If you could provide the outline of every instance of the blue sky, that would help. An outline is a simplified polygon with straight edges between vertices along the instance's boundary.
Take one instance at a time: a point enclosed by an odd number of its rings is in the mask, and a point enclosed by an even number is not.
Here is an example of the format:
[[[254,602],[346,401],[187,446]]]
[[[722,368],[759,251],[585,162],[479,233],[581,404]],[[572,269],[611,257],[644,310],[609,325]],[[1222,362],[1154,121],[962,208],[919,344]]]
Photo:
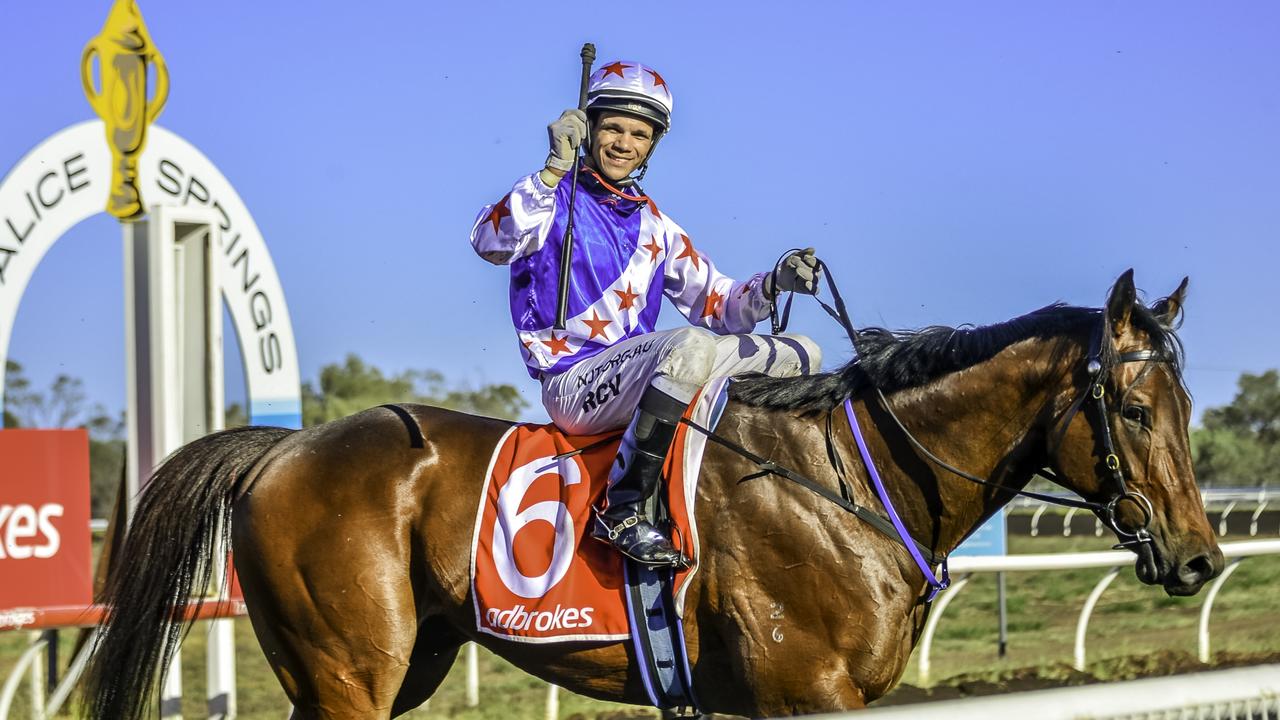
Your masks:
[[[1199,410],[1230,401],[1238,374],[1280,366],[1275,280],[1280,203],[1280,5],[1267,2],[699,3],[588,6],[578,18],[546,3],[187,3],[140,0],[141,10],[170,70],[172,88],[160,122],[200,148],[236,186],[268,242],[288,296],[305,380],[350,351],[387,370],[435,368],[457,381],[515,383],[536,408],[539,396],[520,363],[506,308],[506,272],[476,258],[466,240],[475,213],[545,159],[545,125],[576,100],[579,46],[593,40],[602,58],[640,59],[661,71],[676,97],[673,130],[658,149],[645,187],[726,273],[740,277],[766,268],[783,248],[812,245],[836,270],[856,322],[897,328],[1000,321],[1055,301],[1098,305],[1116,276],[1130,266],[1151,300],[1192,276],[1186,321],[1187,377]],[[24,299],[9,352],[40,382],[64,371],[84,378],[93,397],[116,409],[125,402],[120,231],[103,215],[72,230],[45,258]],[[78,84],[79,53],[107,16],[108,0],[0,1],[0,171],[58,129],[93,116]],[[825,316],[804,302],[793,327],[819,340],[831,366],[850,357],[847,342]],[[242,389],[233,361],[230,400]]]

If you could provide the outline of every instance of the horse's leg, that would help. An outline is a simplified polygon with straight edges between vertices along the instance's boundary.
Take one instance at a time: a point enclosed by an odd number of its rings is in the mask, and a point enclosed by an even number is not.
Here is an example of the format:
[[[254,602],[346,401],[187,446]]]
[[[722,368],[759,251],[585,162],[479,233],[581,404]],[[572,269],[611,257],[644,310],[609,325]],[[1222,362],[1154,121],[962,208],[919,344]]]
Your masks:
[[[237,507],[234,537],[237,566],[253,626],[263,650],[296,709],[297,719],[387,719],[409,664],[417,628],[417,615],[412,589],[405,576],[409,553],[405,537],[389,526],[384,514],[370,518],[352,504],[344,513],[351,521],[337,525],[311,513],[324,505],[274,496],[281,485],[262,483],[248,500],[250,508]],[[288,507],[290,512],[254,512],[267,507]]]
[[[392,716],[396,717],[419,706],[434,694],[452,667],[465,638],[454,629],[452,625],[442,618],[429,618],[420,625],[408,668],[392,709]]]
[[[330,720],[391,717],[391,707],[410,663],[416,617],[408,584],[385,583],[380,580],[400,564],[389,563],[385,555],[368,546],[343,553],[343,565],[352,568],[350,576],[301,564],[297,573],[278,573],[270,579],[253,570],[240,572],[255,632],[266,655],[296,709],[294,717]]]

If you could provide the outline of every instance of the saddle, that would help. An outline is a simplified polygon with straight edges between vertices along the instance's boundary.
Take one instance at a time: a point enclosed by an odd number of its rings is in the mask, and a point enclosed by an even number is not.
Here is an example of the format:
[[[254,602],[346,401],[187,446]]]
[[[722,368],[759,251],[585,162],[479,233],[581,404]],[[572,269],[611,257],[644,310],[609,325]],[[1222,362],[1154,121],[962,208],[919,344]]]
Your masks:
[[[610,547],[591,539],[589,531],[595,504],[602,499],[619,440],[618,435],[568,436],[551,425],[514,425],[499,442],[491,458],[475,520],[471,559],[472,594],[478,631],[515,642],[633,642],[653,705],[664,708],[694,705],[681,619],[687,583],[698,570],[699,553],[694,498],[706,437],[680,425],[664,468],[665,486],[651,498],[651,516],[671,525],[675,545],[692,562],[684,568],[649,568],[627,561]],[[728,379],[717,379],[705,386],[684,416],[701,427],[713,427],[726,402]]]

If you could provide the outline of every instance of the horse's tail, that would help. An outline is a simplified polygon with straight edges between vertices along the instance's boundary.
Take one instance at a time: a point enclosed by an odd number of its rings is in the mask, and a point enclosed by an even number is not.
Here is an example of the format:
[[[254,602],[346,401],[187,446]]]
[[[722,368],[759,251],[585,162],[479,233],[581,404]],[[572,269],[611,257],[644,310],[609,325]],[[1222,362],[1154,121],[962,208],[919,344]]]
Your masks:
[[[156,686],[157,667],[167,667],[191,622],[182,622],[176,614],[194,592],[203,596],[216,562],[226,562],[226,558],[210,558],[218,539],[228,548],[232,503],[239,483],[265,453],[291,431],[279,428],[244,427],[208,435],[183,447],[161,465],[139,497],[131,525],[99,601],[107,606],[106,616],[86,678],[86,709],[90,718],[118,720],[140,720],[150,705],[148,701]]]

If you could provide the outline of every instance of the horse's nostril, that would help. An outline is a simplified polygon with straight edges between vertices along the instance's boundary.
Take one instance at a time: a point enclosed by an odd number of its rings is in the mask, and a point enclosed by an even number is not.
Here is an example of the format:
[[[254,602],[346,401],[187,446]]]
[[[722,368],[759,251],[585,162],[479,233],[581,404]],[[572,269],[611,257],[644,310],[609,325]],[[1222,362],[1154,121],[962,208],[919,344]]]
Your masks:
[[[1202,554],[1193,558],[1184,564],[1179,573],[1179,577],[1184,583],[1189,584],[1206,581],[1216,574],[1213,561],[1208,554]]]

